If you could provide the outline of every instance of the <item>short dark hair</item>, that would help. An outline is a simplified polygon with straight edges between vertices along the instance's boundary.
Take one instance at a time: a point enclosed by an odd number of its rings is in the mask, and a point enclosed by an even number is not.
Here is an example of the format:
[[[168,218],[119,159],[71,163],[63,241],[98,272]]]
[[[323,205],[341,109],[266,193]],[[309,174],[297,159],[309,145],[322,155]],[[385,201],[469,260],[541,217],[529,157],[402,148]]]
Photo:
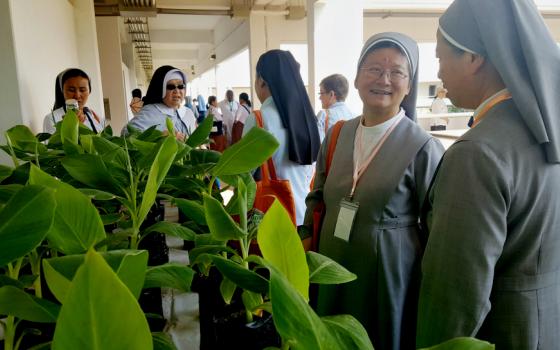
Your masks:
[[[326,77],[320,82],[320,86],[327,92],[333,91],[338,102],[339,101],[345,101],[348,94],[349,86],[347,79],[343,75],[339,74],[333,74]]]
[[[211,104],[217,100],[216,96],[212,96],[214,95],[208,97],[208,102],[207,100],[208,105],[213,105]]]
[[[136,97],[141,98],[142,96],[142,91],[138,88],[132,90],[132,97]]]

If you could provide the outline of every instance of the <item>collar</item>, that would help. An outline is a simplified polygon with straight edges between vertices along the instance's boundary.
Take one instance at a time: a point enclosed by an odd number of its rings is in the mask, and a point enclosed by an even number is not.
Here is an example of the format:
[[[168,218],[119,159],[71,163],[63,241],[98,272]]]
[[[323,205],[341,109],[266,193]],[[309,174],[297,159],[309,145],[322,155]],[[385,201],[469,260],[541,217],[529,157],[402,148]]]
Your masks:
[[[379,124],[369,127],[364,126],[362,122],[363,118],[363,116],[360,118],[359,127],[360,128],[367,130],[377,130],[377,129],[381,130],[389,128],[393,123],[393,122],[401,116],[406,116],[405,113],[404,109],[401,107],[398,113],[386,121],[380,124]]]
[[[506,88],[499,91],[493,95],[488,98],[479,105],[474,112],[473,117],[474,120],[477,120],[481,111],[485,110],[489,102],[503,95],[509,94],[509,90]]]

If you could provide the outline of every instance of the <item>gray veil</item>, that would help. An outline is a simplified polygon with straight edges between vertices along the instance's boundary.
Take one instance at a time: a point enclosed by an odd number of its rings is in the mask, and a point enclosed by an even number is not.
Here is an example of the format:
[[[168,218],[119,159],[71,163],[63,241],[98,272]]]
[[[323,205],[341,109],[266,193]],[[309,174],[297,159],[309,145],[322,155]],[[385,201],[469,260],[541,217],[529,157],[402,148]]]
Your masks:
[[[400,106],[405,110],[406,114],[411,120],[416,121],[416,107],[418,84],[418,67],[419,53],[417,43],[411,38],[401,33],[391,32],[385,32],[374,35],[367,40],[362,49],[358,62],[358,71],[366,55],[379,44],[385,42],[390,42],[398,45],[405,54],[411,70],[410,74],[411,78],[410,81],[411,85],[409,94],[405,96]]]
[[[489,59],[497,70],[509,91],[527,126],[537,141],[543,145],[548,163],[560,163],[560,105],[558,101],[560,96],[560,51],[532,0],[455,0],[440,18],[439,22],[440,32],[450,43],[464,50],[482,55]]]

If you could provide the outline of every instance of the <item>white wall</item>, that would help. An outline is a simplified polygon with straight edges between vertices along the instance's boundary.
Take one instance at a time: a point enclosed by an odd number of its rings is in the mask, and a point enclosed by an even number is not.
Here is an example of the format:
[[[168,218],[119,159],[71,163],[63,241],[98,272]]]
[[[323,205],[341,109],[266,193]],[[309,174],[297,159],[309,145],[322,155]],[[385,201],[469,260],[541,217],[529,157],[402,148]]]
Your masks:
[[[99,65],[97,57],[97,43],[92,44],[91,38],[95,38],[95,26],[93,10],[93,4],[87,0],[76,0],[73,6],[69,1],[55,0],[36,1],[32,0],[10,0],[13,35],[17,65],[11,69],[17,69],[22,118],[22,122],[31,127],[34,132],[42,132],[42,122],[44,117],[52,108],[54,101],[54,85],[57,74],[68,67],[80,67],[89,74],[92,80],[92,94],[87,104],[97,111],[101,111],[101,89],[99,85]]]
[[[0,49],[0,63],[0,78],[0,104],[2,112],[0,119],[0,143],[5,144],[4,132],[14,125],[23,123],[20,103],[19,82],[18,83],[16,55],[12,29],[12,21],[9,1],[0,1]],[[10,159],[5,152],[0,151],[0,164],[11,165]]]

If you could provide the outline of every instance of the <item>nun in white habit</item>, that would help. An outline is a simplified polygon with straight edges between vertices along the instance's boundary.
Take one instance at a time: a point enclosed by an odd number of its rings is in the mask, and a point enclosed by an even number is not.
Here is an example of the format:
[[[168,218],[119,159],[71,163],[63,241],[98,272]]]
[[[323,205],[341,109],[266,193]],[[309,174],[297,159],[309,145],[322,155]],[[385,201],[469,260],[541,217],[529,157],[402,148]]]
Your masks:
[[[423,259],[417,330],[417,347],[427,347],[454,337],[473,336],[496,344],[496,349],[558,349],[560,342],[560,163],[560,52],[532,0],[455,0],[440,18],[436,51],[440,64],[439,74],[454,105],[475,110],[473,127],[448,149],[443,158],[427,198],[428,207],[422,218],[429,230],[427,245]]]

